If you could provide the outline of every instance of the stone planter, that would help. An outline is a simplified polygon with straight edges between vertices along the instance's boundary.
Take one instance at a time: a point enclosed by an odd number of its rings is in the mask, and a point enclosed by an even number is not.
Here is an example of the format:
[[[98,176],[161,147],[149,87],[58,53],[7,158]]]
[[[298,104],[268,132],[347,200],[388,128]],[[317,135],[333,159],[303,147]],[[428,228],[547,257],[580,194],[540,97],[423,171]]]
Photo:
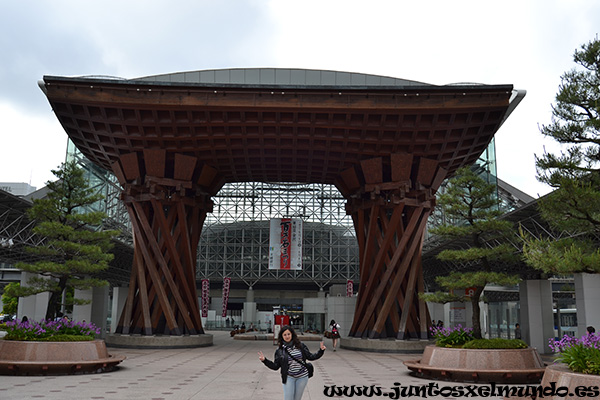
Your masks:
[[[186,335],[155,335],[125,334],[108,334],[105,340],[108,346],[118,348],[151,349],[168,349],[191,348],[213,346],[213,335],[208,334]]]
[[[544,372],[545,366],[539,354],[535,348],[519,349],[469,349],[447,348],[430,345],[425,348],[421,359],[403,362],[415,375],[432,379],[450,380],[465,382],[476,382],[485,383],[489,382],[504,383],[539,383]]]
[[[25,375],[68,374],[96,372],[107,372],[113,370],[126,356],[108,354],[104,340],[99,340],[75,342],[47,342],[0,340],[0,375]]]
[[[593,398],[598,396],[597,392],[600,387],[600,376],[573,372],[563,363],[558,363],[547,366],[540,386],[550,391],[551,385],[555,384],[556,392],[554,396],[548,395],[544,395],[543,399],[554,400],[576,399],[587,398]],[[531,399],[531,397],[509,397],[510,399],[523,398]],[[594,389],[595,392],[589,391]]]

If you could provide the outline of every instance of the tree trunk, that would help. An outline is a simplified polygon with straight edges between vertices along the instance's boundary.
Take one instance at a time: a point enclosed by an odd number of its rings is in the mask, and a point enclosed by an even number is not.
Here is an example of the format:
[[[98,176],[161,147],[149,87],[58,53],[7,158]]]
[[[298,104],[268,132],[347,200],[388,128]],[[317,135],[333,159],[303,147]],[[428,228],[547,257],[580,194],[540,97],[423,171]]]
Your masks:
[[[54,320],[56,317],[60,307],[61,294],[63,293],[59,292],[50,292],[50,297],[48,302],[48,306],[46,316],[46,320]]]
[[[481,339],[482,337],[481,331],[480,314],[480,310],[479,301],[482,293],[485,287],[476,287],[475,292],[471,298],[472,310],[473,316],[472,314],[473,335],[475,339]]]
[[[62,293],[65,291],[67,280],[66,278],[60,278],[58,283],[59,291],[55,291],[51,292],[50,297],[48,302],[48,306],[46,316],[46,320],[54,320],[57,316],[60,311],[60,309],[62,298]]]

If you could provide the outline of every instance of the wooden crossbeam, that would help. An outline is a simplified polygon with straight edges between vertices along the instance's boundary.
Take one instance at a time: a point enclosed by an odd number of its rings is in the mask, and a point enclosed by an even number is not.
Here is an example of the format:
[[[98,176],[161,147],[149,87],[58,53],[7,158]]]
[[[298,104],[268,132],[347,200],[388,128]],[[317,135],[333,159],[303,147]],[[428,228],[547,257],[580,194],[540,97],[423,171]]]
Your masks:
[[[368,283],[365,288],[360,289],[365,291],[361,298],[361,301],[355,310],[358,315],[364,315],[363,312],[367,306],[367,302],[373,299],[372,294],[376,285],[375,281],[381,274],[384,264],[384,259],[393,240],[395,238],[396,226],[401,223],[403,207],[396,207],[393,212],[391,220],[389,224],[391,227],[385,231],[385,235],[383,236],[383,240],[380,244],[375,260],[369,274],[364,281]],[[364,319],[357,328],[356,332],[360,335],[365,331],[367,319]],[[371,213],[371,223],[374,228],[376,220],[373,215],[376,208],[374,207]],[[369,235],[370,239],[375,241],[376,235],[374,231],[373,231]],[[370,246],[374,250],[374,249],[375,246]]]
[[[363,287],[368,288],[368,279],[371,275],[371,263],[372,253],[375,247],[370,244],[374,242],[375,237],[378,208],[377,206],[371,208],[367,222],[367,226],[365,226],[365,212],[362,210],[358,212],[360,217],[359,218],[364,222],[359,226],[354,228],[363,234],[365,239],[364,246],[358,251],[361,256],[360,268],[359,272],[361,277],[367,282]],[[359,314],[361,309],[364,308],[364,304],[369,298],[362,296],[357,303],[356,309]],[[362,322],[356,318],[355,318],[350,331],[353,335],[360,328],[356,324]]]
[[[131,221],[134,229],[134,233],[137,237],[146,239],[144,245],[138,246],[144,258],[146,269],[150,275],[153,285],[156,289],[157,293],[157,299],[161,307],[172,334],[180,336],[181,332],[176,322],[174,314],[171,307],[169,306],[167,293],[159,276],[157,271],[154,267],[154,261],[148,251],[149,246],[155,254],[160,252],[151,228],[139,203],[135,202],[132,205],[135,212],[135,218]],[[160,267],[163,267],[164,258],[160,257],[157,260]],[[168,285],[171,282],[167,281]],[[145,309],[144,305],[141,306]]]
[[[203,332],[195,284],[196,262],[195,256],[204,220],[212,208],[208,189],[215,189],[222,179],[217,170],[205,164],[200,167],[196,157],[181,154],[170,155],[163,149],[143,149],[143,151],[121,155],[113,167],[124,189],[122,196],[130,215],[134,237],[134,261],[127,300],[117,328],[120,333],[141,333],[146,334],[163,333],[177,335],[184,333],[195,334]]]
[[[420,339],[428,339],[428,326],[430,326],[430,322],[428,319],[428,311],[426,303],[421,297],[418,298],[419,318],[419,335]],[[422,262],[423,261],[419,262],[418,283],[418,293],[424,293],[424,282]]]
[[[418,266],[419,260],[419,255],[415,254],[412,259],[409,277],[407,284],[404,301],[402,307],[402,314],[398,331],[398,339],[404,339],[405,334],[410,315],[411,305],[415,291],[416,281],[417,283],[417,277],[419,270]]]
[[[172,290],[173,297],[175,299],[186,324],[189,328],[191,334],[196,334],[196,329],[190,318],[190,314],[192,310],[189,310],[177,289],[183,289],[183,293],[187,300],[188,304],[192,305],[196,295],[191,293],[189,285],[185,282],[181,285],[176,285],[170,273],[174,273],[182,277],[186,276],[172,235],[172,224],[168,224],[164,213],[163,206],[156,200],[152,200],[152,204],[154,209],[154,214],[162,233],[161,237],[165,243],[171,259],[171,265],[174,265],[174,271],[169,270],[166,262],[161,263],[161,267],[168,283]],[[162,258],[162,253],[159,249],[158,251]]]
[[[166,155],[166,151],[161,149],[143,149],[143,157],[146,175],[159,178],[165,178]]]
[[[395,271],[396,265],[400,259],[400,258],[405,252],[405,248],[410,238],[412,232],[415,228],[420,217],[419,213],[413,213],[405,230],[405,234],[400,239],[400,241],[389,264],[380,279],[381,279],[375,290],[371,296],[369,305],[364,313],[359,315],[359,317],[365,315],[370,315],[375,312],[376,303],[377,299],[381,298],[387,285],[391,278],[391,276]]]
[[[130,279],[128,293],[123,312],[121,314],[117,328],[115,331],[118,333],[128,334],[131,324],[133,308],[134,298],[136,293],[137,283],[137,270],[138,266],[136,258],[137,249],[136,251],[134,247],[134,254],[132,267],[132,271],[130,275]]]
[[[387,316],[395,299],[395,293],[399,290],[405,275],[409,269],[410,262],[411,262],[420,241],[418,233],[422,233],[426,224],[426,218],[422,218],[424,213],[419,212],[418,215],[419,223],[414,234],[409,235],[405,234],[402,238],[410,236],[409,244],[407,248],[406,254],[398,267],[398,272],[391,285],[389,293],[386,297],[383,306],[379,311],[377,319],[372,332],[368,336],[374,338],[381,333],[384,324]],[[403,313],[410,311],[402,309]],[[400,252],[396,252],[395,256]],[[392,269],[393,267],[388,268]]]
[[[149,305],[147,291],[145,271],[142,258],[144,257],[143,251],[146,249],[142,246],[136,246],[136,266],[137,280],[140,298],[140,309],[143,320],[143,328],[144,334],[152,334],[152,328],[149,310]],[[135,212],[131,207],[127,207],[130,209],[130,215],[134,232],[141,240],[141,232],[137,224]]]
[[[346,208],[355,224],[359,246],[361,282],[350,336],[372,338],[417,336],[426,337],[430,317],[425,302],[418,296],[424,289],[421,260],[422,242],[428,216],[435,205],[435,193],[449,171],[441,167],[438,160],[402,153],[395,153],[387,156],[364,159],[339,175],[348,193],[343,194],[349,199]]]

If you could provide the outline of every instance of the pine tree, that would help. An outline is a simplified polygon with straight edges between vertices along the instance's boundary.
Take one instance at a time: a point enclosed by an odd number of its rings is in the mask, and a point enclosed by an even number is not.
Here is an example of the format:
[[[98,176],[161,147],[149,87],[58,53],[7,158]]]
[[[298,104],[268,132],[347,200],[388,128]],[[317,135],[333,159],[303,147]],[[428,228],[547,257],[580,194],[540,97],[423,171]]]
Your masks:
[[[542,218],[558,231],[566,231],[572,233],[571,237],[558,240],[545,239],[537,240],[521,235],[526,239],[523,251],[526,261],[531,265],[548,273],[561,274],[579,272],[600,273],[600,251],[592,236],[600,234],[600,41],[595,39],[574,52],[574,62],[579,66],[562,75],[555,103],[552,107],[552,120],[550,124],[542,127],[541,131],[545,136],[553,138],[565,148],[557,154],[547,153],[535,159],[539,180],[557,189],[540,200],[539,204]]]
[[[18,307],[18,296],[15,295],[15,291],[20,287],[20,282],[12,282],[7,284],[4,288],[2,296],[2,302],[3,304],[2,313],[6,315],[16,315]]]
[[[47,182],[47,186],[50,190],[46,198],[35,200],[28,212],[28,217],[37,222],[33,232],[45,238],[43,245],[27,248],[29,252],[37,256],[40,261],[31,264],[17,263],[16,267],[22,270],[36,275],[28,280],[27,284],[15,291],[21,297],[50,291],[46,319],[54,319],[60,312],[64,290],[78,289],[83,290],[105,285],[108,283],[93,276],[107,269],[114,256],[108,252],[112,246],[111,240],[119,231],[101,230],[101,223],[105,217],[104,213],[96,211],[87,211],[86,208],[101,200],[102,196],[93,192],[84,176],[84,171],[78,168],[74,162],[61,164],[60,169],[52,171],[58,181]],[[85,300],[73,299],[74,304],[86,304]]]
[[[427,301],[446,303],[454,301],[471,303],[473,312],[472,323],[475,338],[481,338],[480,311],[479,303],[486,284],[513,285],[518,283],[520,277],[493,270],[496,262],[516,260],[515,250],[509,244],[500,242],[502,238],[512,234],[513,227],[511,222],[497,219],[502,213],[498,207],[498,201],[495,195],[496,185],[488,183],[469,167],[463,167],[457,171],[455,176],[449,180],[445,193],[439,196],[437,203],[450,222],[431,229],[432,233],[450,239],[459,239],[468,238],[470,247],[465,249],[447,249],[438,254],[437,259],[453,263],[457,266],[468,264],[472,266],[470,271],[454,271],[449,275],[436,278],[437,283],[447,291],[426,294],[422,297]],[[500,244],[489,245],[493,242]]]

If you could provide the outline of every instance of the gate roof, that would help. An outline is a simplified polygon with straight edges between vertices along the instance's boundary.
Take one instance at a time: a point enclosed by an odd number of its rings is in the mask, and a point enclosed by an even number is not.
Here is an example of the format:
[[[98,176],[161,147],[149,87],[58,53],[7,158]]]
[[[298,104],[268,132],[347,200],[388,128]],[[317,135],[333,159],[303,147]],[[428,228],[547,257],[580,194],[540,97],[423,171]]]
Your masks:
[[[45,76],[40,84],[60,122],[75,145],[93,162],[109,170],[120,155],[152,149],[167,150],[167,163],[176,154],[195,156],[201,164],[212,167],[220,177],[219,183],[248,181],[322,183],[335,184],[344,192],[340,177],[341,173],[367,159],[406,153],[435,160],[451,173],[461,166],[473,163],[486,148],[497,130],[525,93],[513,90],[513,85],[492,85],[470,84],[440,86],[381,76],[331,71],[262,68],[195,71],[131,79],[116,79],[105,77],[67,77]]]

